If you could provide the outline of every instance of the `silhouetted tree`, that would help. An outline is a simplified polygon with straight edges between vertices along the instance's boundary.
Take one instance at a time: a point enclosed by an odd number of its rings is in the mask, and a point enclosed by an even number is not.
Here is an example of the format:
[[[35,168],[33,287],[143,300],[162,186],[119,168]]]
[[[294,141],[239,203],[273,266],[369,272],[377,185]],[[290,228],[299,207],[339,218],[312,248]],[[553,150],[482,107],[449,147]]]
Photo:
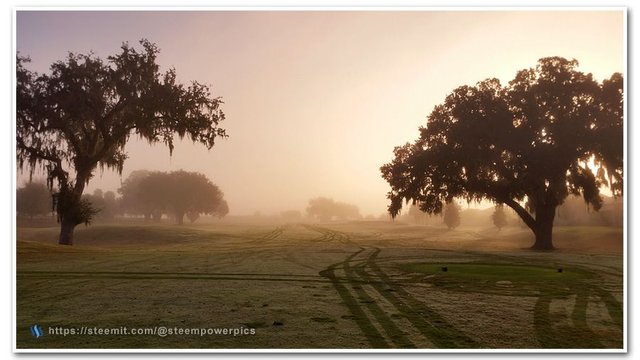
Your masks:
[[[121,205],[122,209],[126,214],[135,215],[144,215],[146,221],[151,220],[151,215],[154,209],[141,199],[140,194],[140,184],[143,179],[148,176],[151,172],[147,170],[135,170],[122,182],[121,187],[117,190],[121,197]]]
[[[200,214],[196,211],[188,211],[186,214],[187,218],[189,219],[190,223],[194,223],[198,218],[199,220]]]
[[[444,210],[444,222],[449,229],[453,229],[457,228],[460,224],[460,208],[454,201],[445,205]]]
[[[144,209],[145,213],[145,221],[152,220],[155,222],[160,222],[163,213],[169,213],[168,205],[171,195],[169,192],[173,191],[174,186],[172,177],[167,172],[150,172],[147,176],[142,178],[138,185],[138,196],[137,200],[141,203],[138,207]]]
[[[105,206],[104,215],[109,219],[113,219],[120,211],[120,205],[118,199],[113,191],[106,191],[103,196]]]
[[[309,205],[306,210],[309,216],[316,218],[321,221],[325,222],[331,220],[335,217],[340,220],[357,219],[362,217],[357,206],[341,202],[337,202],[332,199],[324,197],[319,197],[309,200]]]
[[[208,86],[193,82],[188,86],[177,83],[175,69],[161,73],[156,62],[158,48],[147,40],[141,40],[142,50],[137,50],[126,43],[122,45],[120,53],[103,60],[91,54],[87,55],[69,53],[65,60],[56,62],[51,66],[51,73],[39,75],[28,70],[25,66],[29,59],[18,55],[16,72],[17,132],[17,151],[18,167],[28,166],[31,173],[39,166],[47,172],[47,184],[51,189],[56,183],[58,190],[55,197],[55,206],[61,226],[59,244],[73,244],[73,230],[79,223],[88,223],[94,211],[81,197],[84,189],[97,166],[111,168],[121,173],[126,157],[124,148],[130,136],[134,134],[152,143],[162,142],[168,145],[170,153],[174,150],[174,133],[182,137],[186,136],[212,149],[216,137],[227,136],[217,124],[225,118],[219,107],[222,100],[211,96]]]
[[[26,216],[30,218],[37,216],[49,214],[52,212],[52,199],[51,192],[43,182],[29,182],[22,187],[17,189],[16,194],[16,211],[18,216]]]
[[[117,211],[117,205],[115,197],[115,194],[111,191],[104,192],[100,189],[96,189],[92,194],[86,194],[82,195],[82,199],[88,203],[95,212],[95,218],[101,220],[112,220],[114,216]]]
[[[309,205],[306,210],[307,214],[311,217],[316,218],[323,222],[326,222],[331,220],[333,216],[333,208],[335,204],[334,200],[327,198],[323,197],[320,197],[309,200]]]
[[[409,208],[408,214],[414,223],[419,224],[423,224],[423,225],[427,223],[429,215],[425,212],[421,211],[419,207],[415,205],[411,205]]]
[[[493,224],[500,230],[505,226],[507,225],[507,216],[505,212],[504,207],[502,204],[496,204],[494,211],[491,216]]]
[[[183,224],[185,214],[191,213],[190,220],[195,221],[202,214],[209,214],[220,217],[225,216],[229,210],[223,194],[218,187],[211,182],[205,175],[199,173],[180,170],[171,173],[153,172],[140,181],[139,190],[139,200],[148,204],[147,208],[151,208],[155,211],[164,212],[174,216],[178,224]]]
[[[552,57],[540,59],[536,67],[520,71],[506,87],[496,79],[489,79],[472,86],[462,86],[454,90],[442,104],[436,106],[428,118],[427,127],[420,127],[420,138],[414,143],[394,148],[395,160],[381,167],[383,177],[391,186],[389,211],[392,216],[398,215],[404,201],[417,202],[422,210],[431,213],[441,213],[444,203],[458,197],[470,201],[491,200],[511,207],[535,235],[534,249],[553,250],[552,233],[555,210],[569,194],[580,195],[597,211],[603,202],[598,190],[602,186],[608,186],[616,196],[622,195],[623,161],[623,76],[617,72],[599,84],[591,75],[576,71],[577,61]],[[597,164],[595,173],[587,164],[591,159]],[[525,200],[531,205],[525,208]]]

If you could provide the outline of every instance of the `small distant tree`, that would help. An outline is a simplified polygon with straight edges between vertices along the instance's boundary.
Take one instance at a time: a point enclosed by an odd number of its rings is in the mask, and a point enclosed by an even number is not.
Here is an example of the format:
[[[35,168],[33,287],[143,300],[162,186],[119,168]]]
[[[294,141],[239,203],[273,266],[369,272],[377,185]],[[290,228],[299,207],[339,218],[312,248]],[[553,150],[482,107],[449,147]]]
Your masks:
[[[362,217],[357,206],[350,204],[339,202],[334,203],[334,209],[333,211],[335,216],[340,220],[359,219]]]
[[[308,215],[321,221],[326,222],[332,220],[334,217],[341,220],[358,219],[361,217],[358,207],[354,205],[341,202],[337,202],[332,199],[324,197],[320,197],[309,200],[309,205],[306,210]]]
[[[505,226],[507,225],[507,217],[503,204],[497,204],[494,209],[494,211],[492,215],[492,220],[494,225],[500,230]]]
[[[17,189],[16,196],[16,211],[18,215],[32,218],[35,216],[39,216],[49,214],[52,212],[52,198],[51,193],[47,187],[43,182],[29,182],[21,188]]]
[[[335,202],[331,199],[324,197],[320,197],[309,200],[309,205],[306,210],[309,216],[317,219],[323,222],[326,222],[331,220],[333,216],[333,209]]]
[[[460,209],[458,205],[454,202],[450,202],[445,205],[444,210],[444,222],[449,229],[453,229],[457,228],[460,224]]]
[[[195,222],[200,214],[209,214],[223,218],[229,211],[223,192],[203,174],[181,170],[169,173],[157,172],[151,173],[140,182],[139,196],[142,201],[155,210],[172,214],[178,224],[183,224],[185,215],[189,216],[190,221]]]
[[[85,201],[90,204],[91,208],[95,211],[95,216],[96,220],[100,220],[104,221],[113,220],[114,216],[118,211],[118,202],[113,191],[108,191],[104,192],[100,189],[96,189],[92,194],[86,194],[82,196],[83,201]]]
[[[169,213],[168,204],[173,195],[170,192],[174,191],[174,185],[171,176],[165,172],[150,172],[147,176],[142,178],[138,184],[137,199],[139,202],[139,208],[143,209],[145,216],[145,220],[153,220],[155,223],[160,221],[163,213]]]
[[[228,204],[226,200],[222,199],[215,207],[211,212],[210,214],[220,219],[226,216],[229,212],[229,208]]]
[[[114,218],[120,211],[119,207],[119,202],[114,191],[106,191],[103,196],[105,207],[104,215],[110,220]]]
[[[140,185],[142,180],[148,176],[151,172],[147,170],[135,170],[122,182],[121,187],[116,191],[121,195],[120,204],[122,211],[130,215],[142,215],[145,217],[145,221],[149,221],[151,219],[151,215],[154,209],[150,208],[148,204],[141,199],[141,189]]]
[[[92,211],[92,218],[102,218],[103,212],[105,210],[105,206],[103,196],[103,192],[101,189],[97,189],[91,194],[84,194],[81,199],[89,206]]]
[[[426,224],[429,216],[426,212],[421,211],[419,207],[417,205],[413,205],[409,207],[409,209],[408,214],[414,223],[419,224]]]

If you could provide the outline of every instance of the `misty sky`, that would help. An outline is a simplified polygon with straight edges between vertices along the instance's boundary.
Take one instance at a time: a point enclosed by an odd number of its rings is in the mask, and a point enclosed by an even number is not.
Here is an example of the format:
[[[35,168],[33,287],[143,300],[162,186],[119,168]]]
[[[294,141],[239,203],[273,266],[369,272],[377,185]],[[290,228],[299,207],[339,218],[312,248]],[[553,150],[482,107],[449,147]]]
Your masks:
[[[520,69],[533,66],[540,57],[559,56],[578,59],[582,71],[593,73],[598,81],[624,69],[623,12],[334,12],[18,12],[16,25],[17,51],[32,58],[29,69],[45,73],[51,63],[64,58],[68,51],[84,53],[91,51],[104,58],[117,52],[123,40],[133,44],[145,37],[160,47],[158,62],[164,70],[175,66],[180,82],[195,80],[212,85],[214,95],[222,96],[227,120],[221,124],[230,135],[208,152],[204,146],[185,142],[177,144],[172,158],[164,145],[151,146],[132,137],[127,149],[129,157],[121,177],[112,171],[97,172],[88,189],[116,190],[132,170],[141,169],[169,171],[181,169],[204,173],[223,190],[233,216],[259,211],[265,214],[293,209],[304,210],[310,197],[325,196],[357,205],[363,215],[384,213],[388,185],[380,176],[379,167],[392,159],[393,147],[418,138],[418,126],[426,124],[426,115],[457,86],[474,83],[489,77],[497,77],[505,83]],[[18,172],[18,186],[22,186],[27,176]]]

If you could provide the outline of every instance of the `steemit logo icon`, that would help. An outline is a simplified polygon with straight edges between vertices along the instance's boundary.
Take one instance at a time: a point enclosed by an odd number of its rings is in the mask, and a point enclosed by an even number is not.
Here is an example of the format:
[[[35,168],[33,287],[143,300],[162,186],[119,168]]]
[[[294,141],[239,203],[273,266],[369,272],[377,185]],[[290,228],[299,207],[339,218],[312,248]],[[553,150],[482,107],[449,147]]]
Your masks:
[[[44,336],[44,332],[42,326],[38,325],[34,325],[30,327],[30,330],[33,337],[38,338]]]

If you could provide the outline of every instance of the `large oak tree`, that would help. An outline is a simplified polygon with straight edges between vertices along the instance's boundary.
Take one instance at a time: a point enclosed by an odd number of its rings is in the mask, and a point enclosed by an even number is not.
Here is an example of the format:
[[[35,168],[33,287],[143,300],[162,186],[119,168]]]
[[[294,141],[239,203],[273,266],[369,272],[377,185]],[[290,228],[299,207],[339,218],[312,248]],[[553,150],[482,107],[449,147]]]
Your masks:
[[[393,161],[381,167],[383,178],[391,185],[389,212],[395,218],[405,202],[417,203],[424,212],[441,213],[444,204],[458,197],[477,202],[485,199],[511,207],[535,234],[534,249],[553,250],[552,231],[556,208],[570,194],[580,195],[597,211],[602,205],[600,187],[607,186],[615,196],[621,196],[623,189],[623,78],[618,72],[600,83],[592,75],[577,71],[578,61],[556,57],[542,58],[535,67],[519,71],[514,79],[504,86],[496,79],[488,79],[473,86],[461,86],[448,95],[443,103],[436,106],[428,118],[426,127],[420,127],[420,136],[414,143],[395,148]]]
[[[174,68],[161,72],[155,58],[159,51],[155,44],[142,39],[140,50],[123,43],[119,53],[104,60],[92,54],[87,55],[70,53],[67,58],[52,64],[48,74],[38,74],[26,69],[28,58],[18,56],[16,74],[17,85],[16,98],[17,159],[19,168],[27,166],[31,172],[38,168],[46,170],[49,188],[56,188],[55,207],[61,227],[59,243],[69,245],[73,244],[73,231],[78,224],[88,222],[94,212],[86,201],[82,201],[82,193],[97,167],[114,169],[121,173],[127,156],[123,148],[131,136],[135,135],[151,143],[162,142],[173,152],[175,135],[186,136],[210,149],[217,138],[226,136],[224,129],[217,126],[225,117],[220,108],[221,100],[212,96],[209,87],[194,81],[188,85],[178,84]]]

